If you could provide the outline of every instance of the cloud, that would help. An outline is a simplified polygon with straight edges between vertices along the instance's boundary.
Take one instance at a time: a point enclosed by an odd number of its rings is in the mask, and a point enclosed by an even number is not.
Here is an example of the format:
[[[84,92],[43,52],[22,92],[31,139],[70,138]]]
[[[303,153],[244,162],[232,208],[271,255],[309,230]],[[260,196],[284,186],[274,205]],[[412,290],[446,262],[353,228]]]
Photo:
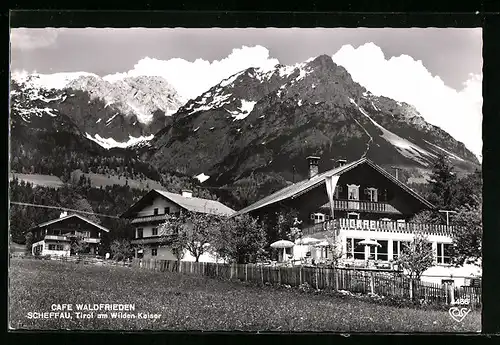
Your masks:
[[[105,76],[104,79],[109,81],[118,80],[128,76],[138,76],[142,75],[157,76],[162,76],[172,85],[185,100],[197,97],[224,79],[238,72],[247,68],[254,67],[271,68],[280,62],[276,59],[270,58],[268,49],[261,46],[248,47],[244,46],[239,49],[233,49],[232,53],[223,59],[210,62],[202,59],[198,59],[193,62],[178,58],[174,58],[169,60],[159,60],[147,57],[139,61],[132,70],[124,73],[119,73]]]
[[[14,28],[16,29],[11,29],[10,34],[11,48],[21,50],[32,50],[47,47],[53,45],[56,41],[58,36],[61,29],[50,28],[38,29]]]
[[[456,139],[464,143],[476,156],[480,157],[482,149],[482,75],[470,74],[469,79],[465,81],[461,90],[457,90],[446,85],[439,76],[433,76],[420,61],[416,61],[408,55],[403,55],[386,59],[381,49],[373,43],[368,43],[356,48],[346,44],[336,53],[332,57],[334,62],[345,67],[355,81],[364,86],[375,95],[382,95],[415,106],[426,121],[441,128],[446,131]]]

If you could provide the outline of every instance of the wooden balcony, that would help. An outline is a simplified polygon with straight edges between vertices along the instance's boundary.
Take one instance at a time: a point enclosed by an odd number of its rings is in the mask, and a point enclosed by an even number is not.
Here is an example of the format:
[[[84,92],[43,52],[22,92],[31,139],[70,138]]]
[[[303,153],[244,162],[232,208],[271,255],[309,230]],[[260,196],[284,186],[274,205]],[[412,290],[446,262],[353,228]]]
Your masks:
[[[356,200],[343,200],[335,199],[333,204],[334,210],[346,211],[361,212],[381,213],[388,214],[396,214],[400,215],[402,213],[395,208],[391,204],[383,202],[376,202]],[[329,202],[321,207],[322,208],[330,209]]]
[[[134,218],[131,221],[132,224],[148,223],[152,222],[159,223],[164,222],[167,218],[169,216],[178,216],[180,212],[176,212],[176,213],[165,214],[151,215],[142,216]]]
[[[101,239],[99,238],[83,238],[83,242],[90,243],[92,243],[97,244],[101,242]]]
[[[171,236],[152,236],[150,237],[137,238],[130,241],[132,245],[145,244],[164,244],[169,242],[171,238]]]
[[[48,240],[63,241],[70,241],[70,240],[67,236],[55,235],[45,235],[44,238],[44,240]]]
[[[453,226],[402,222],[390,221],[368,220],[362,220],[341,218],[334,220],[320,223],[305,227],[301,230],[304,235],[309,235],[329,230],[332,230],[337,227],[341,230],[354,230],[377,231],[385,232],[408,233],[414,233],[420,231],[429,235],[438,235],[451,236],[453,230]]]

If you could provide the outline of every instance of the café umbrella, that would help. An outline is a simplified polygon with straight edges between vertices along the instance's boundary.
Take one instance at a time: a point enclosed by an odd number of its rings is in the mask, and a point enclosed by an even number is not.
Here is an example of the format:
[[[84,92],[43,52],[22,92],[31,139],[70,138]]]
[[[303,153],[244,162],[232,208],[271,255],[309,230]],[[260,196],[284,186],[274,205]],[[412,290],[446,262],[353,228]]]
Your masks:
[[[294,242],[298,245],[310,245],[315,244],[322,241],[322,240],[310,237],[305,237],[303,238],[298,239]]]
[[[286,240],[280,240],[275,242],[270,245],[272,248],[281,249],[283,249],[283,261],[286,256],[286,248],[291,248],[295,245],[293,242]]]
[[[366,247],[381,247],[381,243],[380,245],[376,240],[366,239],[364,240],[359,242],[360,245],[364,245]],[[367,265],[368,265],[370,261],[369,262],[369,258],[367,261]]]
[[[359,242],[360,245],[369,246],[375,246],[380,247],[381,245],[376,240],[366,239]]]

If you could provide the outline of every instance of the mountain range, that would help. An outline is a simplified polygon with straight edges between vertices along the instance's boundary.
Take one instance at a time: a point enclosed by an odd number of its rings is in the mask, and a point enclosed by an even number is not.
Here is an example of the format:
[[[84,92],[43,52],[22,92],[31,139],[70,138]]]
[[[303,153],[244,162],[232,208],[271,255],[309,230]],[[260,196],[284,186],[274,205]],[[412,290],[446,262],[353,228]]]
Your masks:
[[[326,170],[331,167],[331,159],[342,158],[352,160],[365,156],[386,168],[395,165],[406,168],[428,169],[439,153],[449,157],[457,168],[469,172],[479,167],[480,163],[472,152],[442,129],[427,123],[413,106],[384,97],[374,95],[353,80],[343,67],[335,64],[329,56],[323,55],[292,66],[277,65],[270,69],[248,68],[227,78],[194,99],[184,102],[174,88],[164,78],[147,76],[129,77],[116,81],[109,81],[91,73],[77,73],[51,76],[35,75],[13,78],[11,82],[11,140],[25,143],[27,131],[48,133],[71,132],[76,141],[96,152],[112,148],[121,154],[132,155],[156,167],[184,173],[191,176],[210,176],[207,183],[217,185],[230,184],[255,172],[273,172],[290,181],[305,177],[307,173],[306,155],[317,155],[321,156],[320,169]]]

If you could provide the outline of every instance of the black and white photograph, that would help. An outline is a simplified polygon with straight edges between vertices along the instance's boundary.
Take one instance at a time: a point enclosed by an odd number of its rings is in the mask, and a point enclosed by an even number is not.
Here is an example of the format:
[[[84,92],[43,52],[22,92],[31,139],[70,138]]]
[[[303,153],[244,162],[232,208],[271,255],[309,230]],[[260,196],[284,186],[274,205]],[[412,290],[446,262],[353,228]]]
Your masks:
[[[309,332],[472,333],[481,332],[483,203],[482,156],[482,28],[96,28],[18,28],[10,28],[9,230],[8,317],[10,330],[49,330]]]

